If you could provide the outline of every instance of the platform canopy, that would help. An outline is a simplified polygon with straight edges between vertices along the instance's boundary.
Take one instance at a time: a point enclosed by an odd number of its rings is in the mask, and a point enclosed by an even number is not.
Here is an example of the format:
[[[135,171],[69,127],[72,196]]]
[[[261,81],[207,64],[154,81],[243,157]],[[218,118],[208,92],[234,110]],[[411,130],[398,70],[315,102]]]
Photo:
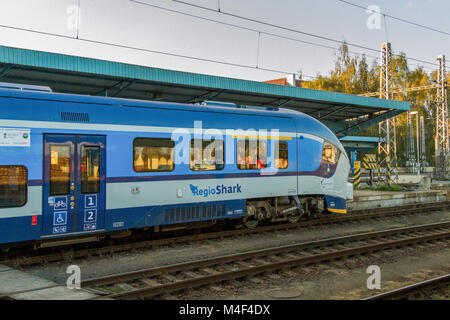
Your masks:
[[[379,140],[379,138],[377,137],[373,137],[353,136],[348,136],[340,139],[345,149],[350,152],[354,151],[359,152],[364,152],[369,151],[375,148],[377,148]]]
[[[394,101],[316,90],[222,77],[168,70],[88,58],[0,46],[0,81],[35,85],[48,86],[55,92],[103,96],[185,103],[195,103],[205,101],[219,101],[236,103],[240,105],[280,107],[301,111],[321,121],[340,137],[357,132],[388,118],[410,110],[410,103],[406,102]]]

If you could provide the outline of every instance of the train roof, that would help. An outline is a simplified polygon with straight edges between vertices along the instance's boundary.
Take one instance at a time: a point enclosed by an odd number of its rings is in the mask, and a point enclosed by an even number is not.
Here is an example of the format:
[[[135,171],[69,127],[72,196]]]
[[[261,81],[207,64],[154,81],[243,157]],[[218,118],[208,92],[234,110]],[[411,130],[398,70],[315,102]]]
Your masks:
[[[255,129],[270,128],[276,128],[282,131],[292,131],[292,129],[324,138],[340,146],[341,144],[329,128],[320,122],[312,117],[298,111],[290,109],[267,107],[243,106],[227,103],[217,103],[219,102],[200,104],[184,104],[167,102],[139,100],[119,98],[57,93],[30,87],[14,86],[10,87],[4,86],[0,86],[0,98],[10,98],[71,103],[84,104],[92,118],[94,123],[102,123],[101,119],[106,115],[107,110],[95,108],[93,106],[97,106],[127,108],[127,117],[118,117],[114,120],[114,124],[133,124],[133,114],[136,109],[163,109],[167,110],[200,112],[211,114],[245,115],[250,116],[278,119],[275,126],[273,120],[263,122],[259,126],[255,124]],[[50,115],[54,115],[54,109],[39,105],[32,107],[32,113],[25,113],[29,116],[19,118],[26,120],[48,121]],[[76,112],[79,106],[72,108],[65,107],[59,111]],[[21,114],[21,110],[15,109],[7,111],[14,113],[16,117]],[[294,123],[296,127],[285,124],[291,121],[281,121],[281,119],[291,119]]]

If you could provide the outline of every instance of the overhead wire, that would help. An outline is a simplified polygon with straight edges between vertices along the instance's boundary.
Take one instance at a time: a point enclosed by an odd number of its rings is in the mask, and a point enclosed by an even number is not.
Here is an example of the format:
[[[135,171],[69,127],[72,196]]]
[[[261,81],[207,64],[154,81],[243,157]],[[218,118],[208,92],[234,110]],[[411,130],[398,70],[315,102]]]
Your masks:
[[[170,8],[160,6],[146,2],[138,0],[127,0],[138,4],[169,12],[170,12],[190,17],[202,20],[220,24],[232,27],[257,33],[258,35],[258,43],[260,42],[260,38],[259,38],[261,34],[287,40],[310,45],[328,49],[338,52],[341,49],[339,48],[327,45],[299,39],[257,29],[235,24],[201,16],[195,14],[182,11]],[[379,57],[365,53],[351,50],[348,50],[349,53],[360,56],[364,56],[370,58],[378,60]],[[417,62],[437,66],[437,63],[432,63],[427,61],[406,56],[406,59]],[[416,64],[409,64],[417,67],[425,67],[431,69],[431,68],[425,66],[421,66]],[[392,55],[399,57],[403,55],[392,53]],[[335,40],[342,44],[347,43],[343,41]],[[376,49],[372,49],[372,51],[379,51],[381,54],[381,51]],[[213,12],[217,13],[218,11],[211,9]],[[181,2],[176,0],[172,0],[176,2]],[[194,7],[199,7],[198,5],[194,5]],[[203,7],[199,6],[202,8],[206,8],[208,7]]]
[[[443,31],[438,29],[421,24],[413,21],[402,18],[396,17],[386,13],[380,12],[383,16],[399,21],[425,29],[442,34],[449,36],[450,36],[450,32]],[[359,8],[363,10],[367,10],[369,9],[365,7],[351,2],[346,0],[336,0],[336,1],[352,6]],[[375,11],[371,11],[374,12],[375,14]]]
[[[381,53],[381,50],[358,44],[335,39],[325,36],[315,34],[299,30],[284,26],[278,25],[264,21],[251,18],[224,11],[222,7],[220,12],[214,9],[200,5],[191,3],[185,1],[179,0],[171,0],[174,2],[206,11],[213,12],[242,20],[267,26],[282,30],[305,35],[316,38],[336,43],[343,44],[363,49],[374,52]],[[415,58],[407,57],[408,60],[424,63],[436,66],[438,66],[438,64],[434,62],[431,62]],[[133,0],[127,0],[133,2],[139,2],[143,4],[149,4],[146,2],[139,1]]]
[[[128,0],[128,1],[147,6],[153,8],[186,16],[191,17],[202,20],[220,24],[232,27],[257,33],[258,34],[258,45],[260,45],[260,40],[259,36],[262,34],[296,42],[310,45],[328,49],[338,52],[340,48],[312,42],[298,39],[265,31],[226,22],[221,21],[214,19],[196,15],[194,14],[160,6],[137,0]],[[360,56],[364,56],[370,58],[378,60],[379,57],[365,53],[348,50],[349,53]],[[428,63],[425,61],[406,57],[407,59],[417,61],[417,62]],[[402,56],[399,54],[392,54],[396,56]],[[410,64],[418,67],[419,65]],[[260,47],[257,50],[259,53]]]
[[[0,25],[1,28],[11,29],[44,35],[68,39],[109,46],[145,52],[170,56],[187,59],[195,60],[205,62],[257,70],[281,74],[289,74],[300,75],[303,77],[311,79],[316,79],[319,77],[304,74],[300,72],[293,72],[271,68],[264,68],[259,66],[259,49],[260,44],[258,44],[258,59],[255,67],[250,65],[205,58],[179,54],[171,52],[155,50],[108,42],[83,38],[79,36],[79,32],[77,29],[77,36],[76,38],[62,34],[55,33],[36,30],[5,25]],[[283,38],[289,40],[319,46],[337,51],[340,49],[334,47],[302,40],[275,34],[242,26],[237,25],[216,20],[187,13],[176,10],[161,7],[135,0],[129,0],[129,1],[143,4],[165,10],[205,20],[211,21],[238,28],[244,29],[262,34]],[[349,51],[349,53],[369,57],[378,60],[378,57],[372,56],[364,53]],[[424,63],[425,61],[414,59],[414,60]],[[172,0],[178,2],[182,2],[184,1]],[[374,49],[371,51],[378,51]]]
[[[281,74],[293,74],[312,79],[316,79],[316,76],[306,75],[302,73],[298,72],[294,72],[270,68],[265,68],[252,66],[244,64],[235,63],[212,59],[198,57],[185,55],[163,51],[154,50],[126,45],[117,44],[109,42],[102,41],[83,38],[79,36],[78,38],[61,34],[30,29],[6,25],[0,24],[0,28],[2,28],[38,34],[55,37],[67,39],[80,41],[90,43],[103,45],[132,50],[157,54],[199,61],[244,68],[257,70]]]
[[[301,43],[319,47],[330,49],[334,51],[339,51],[339,48],[323,44],[316,43],[309,41],[303,40],[269,32],[244,26],[226,22],[221,21],[214,19],[201,16],[185,12],[169,8],[163,7],[145,2],[137,0],[127,0],[129,1],[138,4],[158,9],[165,11],[179,14],[198,19],[220,24],[236,28],[253,32],[257,34],[261,34]],[[365,55],[370,57],[370,55],[363,53],[349,50],[350,53],[357,55]]]

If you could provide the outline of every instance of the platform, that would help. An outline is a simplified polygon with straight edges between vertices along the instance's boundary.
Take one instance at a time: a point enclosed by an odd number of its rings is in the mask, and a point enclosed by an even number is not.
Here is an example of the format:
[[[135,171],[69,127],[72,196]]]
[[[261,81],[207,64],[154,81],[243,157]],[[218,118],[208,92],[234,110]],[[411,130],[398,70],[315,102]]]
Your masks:
[[[446,201],[450,198],[450,194],[445,190],[419,191],[413,191],[409,192],[405,191],[398,192],[363,190],[354,190],[354,196],[353,200],[348,202],[347,206],[349,210],[358,210],[400,206],[417,203],[438,202]]]
[[[49,280],[38,277],[22,271],[20,271],[0,264],[0,296],[7,296],[15,300],[81,300],[94,299],[98,297],[94,294],[84,290],[73,290]]]
[[[431,184],[431,189],[434,190],[450,190],[450,181],[441,181],[434,180]]]

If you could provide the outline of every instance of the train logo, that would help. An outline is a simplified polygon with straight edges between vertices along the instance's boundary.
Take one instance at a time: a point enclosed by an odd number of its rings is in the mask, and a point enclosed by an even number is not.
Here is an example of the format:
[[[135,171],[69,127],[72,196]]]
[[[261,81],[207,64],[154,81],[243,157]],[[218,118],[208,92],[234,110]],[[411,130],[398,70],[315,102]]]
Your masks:
[[[193,196],[197,196],[206,198],[210,196],[210,195],[214,195],[233,194],[242,193],[242,187],[239,183],[233,186],[218,185],[215,187],[209,187],[201,189],[197,186],[190,184],[190,188],[193,195]]]

